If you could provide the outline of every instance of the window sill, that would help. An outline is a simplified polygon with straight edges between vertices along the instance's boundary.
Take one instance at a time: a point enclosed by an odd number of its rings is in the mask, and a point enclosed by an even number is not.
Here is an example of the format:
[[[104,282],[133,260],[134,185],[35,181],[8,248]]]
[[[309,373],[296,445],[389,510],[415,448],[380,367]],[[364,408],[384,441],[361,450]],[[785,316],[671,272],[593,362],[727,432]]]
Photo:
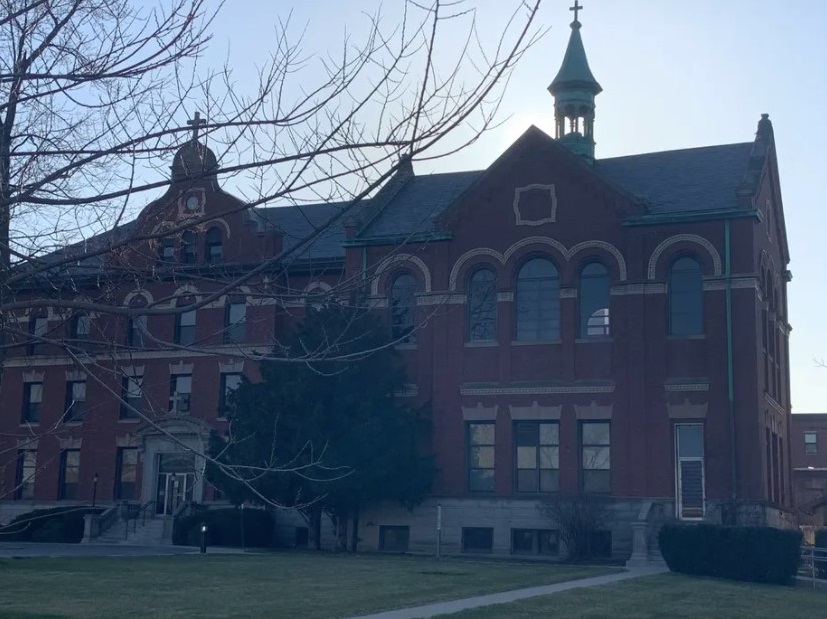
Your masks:
[[[560,338],[555,340],[512,340],[511,343],[512,346],[523,346],[546,345],[557,345],[561,344]]]
[[[19,423],[20,427],[24,428],[28,427],[32,427],[36,428],[40,426],[40,422],[31,422],[23,421]]]
[[[576,338],[575,341],[576,344],[591,344],[612,343],[613,340],[611,336],[592,336],[594,337]]]
[[[132,423],[132,424],[136,423],[140,423],[142,420],[139,418],[119,418],[117,423]]]
[[[473,341],[465,342],[464,346],[467,348],[484,348],[497,347],[499,346],[499,342],[495,340],[488,340],[484,341]]]
[[[74,420],[70,421],[67,421],[62,423],[63,426],[75,427],[83,425],[83,421],[81,420]]]
[[[696,334],[694,335],[667,335],[667,341],[693,340],[706,340],[706,334]]]
[[[402,344],[398,344],[394,345],[394,349],[399,350],[417,350],[417,346],[414,342],[413,344],[409,343],[400,343]]]

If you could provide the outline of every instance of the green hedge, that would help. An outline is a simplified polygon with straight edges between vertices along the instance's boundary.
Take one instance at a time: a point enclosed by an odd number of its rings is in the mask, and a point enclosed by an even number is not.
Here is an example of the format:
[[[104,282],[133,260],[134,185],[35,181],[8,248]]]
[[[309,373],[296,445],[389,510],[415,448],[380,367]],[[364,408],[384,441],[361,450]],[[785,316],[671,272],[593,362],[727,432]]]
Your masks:
[[[17,516],[8,524],[0,528],[0,541],[17,541],[55,543],[78,543],[82,540],[84,532],[84,514],[98,514],[104,512],[103,508],[81,507],[58,507],[54,508],[36,510]]]
[[[195,546],[200,545],[200,528],[203,521],[207,526],[207,545],[242,547],[241,530],[242,511],[244,522],[244,544],[248,547],[268,547],[272,546],[275,521],[272,514],[262,509],[248,508],[242,510],[235,508],[208,510],[175,520],[173,533],[173,543],[177,545],[186,545]]]
[[[784,584],[792,583],[799,565],[802,534],[797,530],[785,530],[766,527],[746,527],[705,524],[670,524],[663,525],[659,534],[660,550],[671,571],[699,575],[705,575],[747,581]]]
[[[819,529],[815,535],[815,547],[822,549],[827,549],[827,529]],[[816,567],[820,578],[827,578],[827,558],[825,558],[820,560],[816,559]]]

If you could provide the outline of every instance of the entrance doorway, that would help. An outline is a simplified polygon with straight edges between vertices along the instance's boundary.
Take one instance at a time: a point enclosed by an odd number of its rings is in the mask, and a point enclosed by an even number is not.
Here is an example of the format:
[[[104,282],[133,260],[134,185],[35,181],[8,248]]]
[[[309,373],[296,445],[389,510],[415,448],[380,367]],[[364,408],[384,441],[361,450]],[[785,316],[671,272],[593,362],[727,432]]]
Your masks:
[[[159,462],[156,495],[156,515],[172,515],[184,504],[193,500],[193,494],[195,483],[195,465],[194,454],[188,453],[159,454]]]

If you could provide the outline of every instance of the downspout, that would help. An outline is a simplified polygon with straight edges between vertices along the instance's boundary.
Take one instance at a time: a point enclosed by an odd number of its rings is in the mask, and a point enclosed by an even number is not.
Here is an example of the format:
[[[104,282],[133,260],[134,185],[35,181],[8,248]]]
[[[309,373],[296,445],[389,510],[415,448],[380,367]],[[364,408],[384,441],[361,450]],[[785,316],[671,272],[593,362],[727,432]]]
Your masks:
[[[363,245],[361,255],[361,279],[364,280],[367,278],[367,247]]]
[[[726,306],[726,331],[727,365],[728,408],[730,431],[731,489],[732,509],[734,510],[738,494],[737,489],[736,418],[735,420],[734,387],[733,346],[732,319],[731,276],[731,238],[730,219],[724,219],[725,244],[724,248],[725,254],[725,284]],[[733,513],[732,517],[737,520],[737,514]]]

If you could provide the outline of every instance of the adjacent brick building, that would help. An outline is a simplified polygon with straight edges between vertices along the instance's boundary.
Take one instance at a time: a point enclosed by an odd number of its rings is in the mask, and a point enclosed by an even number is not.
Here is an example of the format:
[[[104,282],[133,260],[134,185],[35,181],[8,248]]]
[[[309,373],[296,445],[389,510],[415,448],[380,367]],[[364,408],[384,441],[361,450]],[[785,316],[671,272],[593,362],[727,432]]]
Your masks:
[[[795,504],[800,512],[801,525],[827,526],[827,414],[797,414],[792,416],[790,442],[792,452],[793,484]]]
[[[411,512],[392,505],[375,506],[362,515],[359,534],[365,549],[433,550],[439,505],[444,551],[555,553],[556,532],[537,507],[548,496],[595,494],[611,498],[613,516],[599,540],[617,558],[631,554],[633,529],[650,534],[664,517],[780,523],[792,507],[787,293],[789,259],[772,124],[763,114],[753,141],[607,159],[595,158],[595,98],[602,89],[590,71],[576,19],[563,65],[549,89],[554,97],[555,138],[532,127],[485,170],[417,176],[408,160],[374,198],[269,270],[252,271],[341,210],[341,204],[249,208],[219,187],[212,151],[194,138],[177,153],[168,190],[130,223],[102,240],[134,239],[125,250],[100,256],[79,255],[68,285],[56,292],[148,308],[146,322],[101,315],[20,312],[19,321],[35,338],[13,351],[5,363],[0,418],[1,450],[17,454],[0,472],[3,513],[57,500],[154,502],[158,517],[170,516],[185,501],[210,502],[215,493],[203,480],[203,460],[181,446],[202,448],[211,428],[223,431],[222,398],[242,374],[256,379],[256,362],[237,354],[266,351],[316,294],[357,282],[366,287],[376,312],[384,312],[408,370],[406,397],[433,407],[432,446],[439,469],[432,498]],[[81,369],[59,346],[37,343],[46,333],[83,344],[96,365]],[[253,272],[241,290],[221,293],[221,282],[240,272]],[[128,276],[139,263],[156,281],[136,289]],[[157,422],[146,425],[112,395],[117,392]],[[159,243],[136,240],[161,229],[171,234]],[[191,232],[176,232],[190,217],[205,220]],[[157,307],[179,307],[177,316],[151,313]],[[185,304],[207,297],[212,301],[193,312]]]

